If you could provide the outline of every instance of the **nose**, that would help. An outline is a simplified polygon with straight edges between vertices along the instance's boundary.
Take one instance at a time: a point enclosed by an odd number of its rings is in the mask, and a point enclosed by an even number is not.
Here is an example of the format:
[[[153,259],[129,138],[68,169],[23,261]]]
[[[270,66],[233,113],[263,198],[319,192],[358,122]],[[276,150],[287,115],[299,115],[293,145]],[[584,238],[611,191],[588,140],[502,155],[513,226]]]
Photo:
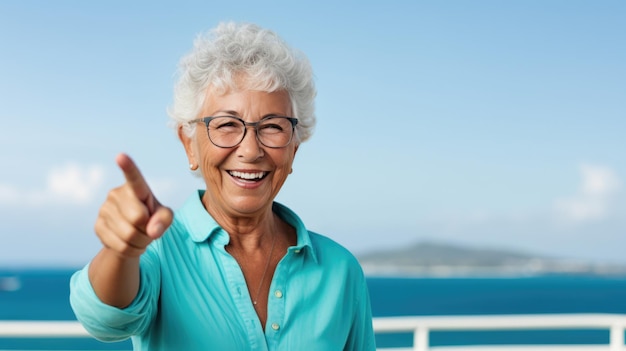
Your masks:
[[[237,148],[236,152],[238,157],[246,161],[251,162],[256,160],[260,158],[264,155],[264,151],[262,146],[258,140],[256,132],[256,128],[252,126],[246,126],[246,132],[243,139]]]

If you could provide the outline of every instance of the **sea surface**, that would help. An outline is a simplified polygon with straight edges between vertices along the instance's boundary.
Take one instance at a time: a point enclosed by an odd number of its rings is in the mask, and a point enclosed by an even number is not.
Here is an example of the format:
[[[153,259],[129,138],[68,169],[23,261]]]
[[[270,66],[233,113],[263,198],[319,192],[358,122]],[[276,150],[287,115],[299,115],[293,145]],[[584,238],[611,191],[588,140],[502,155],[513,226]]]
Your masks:
[[[492,278],[402,278],[368,277],[373,317],[391,316],[529,314],[568,313],[626,313],[626,277],[571,276],[547,275],[530,277]],[[75,320],[68,301],[70,277],[74,270],[66,269],[0,269],[0,320]],[[496,344],[528,343],[595,344],[608,343],[608,331],[583,330],[579,331],[550,330],[546,331],[516,332],[436,332],[431,334],[431,346],[485,343]],[[0,350],[132,350],[130,341],[118,343],[103,343],[88,339],[26,339],[0,338]],[[376,336],[378,347],[410,346],[412,338],[410,334],[385,334]]]

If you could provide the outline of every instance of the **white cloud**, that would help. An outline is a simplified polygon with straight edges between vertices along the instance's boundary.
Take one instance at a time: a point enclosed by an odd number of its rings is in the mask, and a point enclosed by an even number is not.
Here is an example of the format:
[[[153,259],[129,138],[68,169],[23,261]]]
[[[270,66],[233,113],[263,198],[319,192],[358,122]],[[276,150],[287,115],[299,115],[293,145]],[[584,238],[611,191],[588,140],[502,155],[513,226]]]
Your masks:
[[[580,168],[582,179],[582,183],[577,194],[571,197],[555,201],[555,210],[559,220],[572,223],[578,223],[606,219],[611,213],[613,201],[622,187],[620,180],[614,171],[606,167],[590,165],[582,165]]]
[[[90,203],[103,184],[104,178],[104,168],[98,165],[93,165],[85,167],[74,163],[70,163],[51,169],[48,173],[46,179],[46,187],[42,189],[33,188],[25,189],[15,185],[5,184],[0,183],[0,205],[27,206],[37,206],[61,203],[79,205]]]
[[[48,175],[47,184],[47,190],[50,195],[55,198],[67,200],[74,203],[89,203],[93,198],[95,191],[102,185],[104,177],[104,172],[102,167],[98,166],[91,166],[84,169],[76,164],[69,164],[61,168],[56,168],[51,170]]]

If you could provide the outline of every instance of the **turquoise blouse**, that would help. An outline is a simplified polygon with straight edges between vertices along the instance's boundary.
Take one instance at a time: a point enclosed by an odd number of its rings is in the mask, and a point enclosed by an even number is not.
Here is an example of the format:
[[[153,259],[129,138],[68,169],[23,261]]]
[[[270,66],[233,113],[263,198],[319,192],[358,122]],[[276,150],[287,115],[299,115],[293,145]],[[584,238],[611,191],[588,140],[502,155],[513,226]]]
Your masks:
[[[324,236],[308,231],[298,216],[285,206],[274,202],[273,211],[297,230],[297,246],[290,247],[276,268],[269,293],[267,323],[264,331],[254,310],[242,272],[237,262],[225,249],[230,237],[205,210],[201,201],[203,191],[198,191],[175,214],[173,223],[164,235],[152,243],[141,258],[141,283],[138,295],[130,306],[120,309],[102,303],[95,294],[88,279],[88,266],[72,275],[70,301],[77,318],[93,336],[103,341],[120,341],[131,337],[135,350],[204,350],[307,350],[314,351],[351,350],[360,351],[375,350],[370,303],[365,279],[358,261],[346,249]]]

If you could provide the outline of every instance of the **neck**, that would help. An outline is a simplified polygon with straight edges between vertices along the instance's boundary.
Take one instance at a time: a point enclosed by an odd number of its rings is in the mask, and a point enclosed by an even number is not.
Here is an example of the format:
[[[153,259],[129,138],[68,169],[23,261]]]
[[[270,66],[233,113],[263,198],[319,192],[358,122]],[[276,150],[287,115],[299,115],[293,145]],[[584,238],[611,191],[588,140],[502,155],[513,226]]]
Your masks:
[[[228,246],[239,251],[249,252],[268,249],[274,236],[279,235],[284,232],[284,223],[273,212],[271,203],[262,210],[252,214],[231,214],[216,208],[212,206],[210,201],[205,198],[203,202],[206,209],[216,221],[230,236],[230,242]]]
[[[209,191],[204,193],[202,200],[204,207],[217,223],[230,235],[231,239],[240,238],[241,241],[259,242],[266,239],[268,233],[276,232],[278,219],[272,211],[272,202],[257,211],[249,213],[239,213],[231,211],[215,206],[216,202],[209,198]]]

